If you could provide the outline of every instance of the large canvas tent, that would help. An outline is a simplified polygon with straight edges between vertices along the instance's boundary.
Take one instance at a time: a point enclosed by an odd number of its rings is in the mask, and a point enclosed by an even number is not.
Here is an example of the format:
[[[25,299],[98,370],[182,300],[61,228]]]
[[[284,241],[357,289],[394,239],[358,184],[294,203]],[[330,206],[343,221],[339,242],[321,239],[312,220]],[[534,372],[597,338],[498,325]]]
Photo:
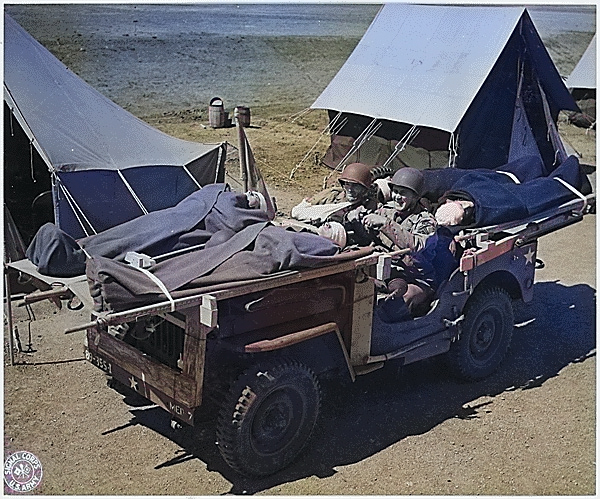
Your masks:
[[[51,209],[50,216],[59,228],[76,238],[97,233],[146,213],[172,206],[202,186],[224,179],[225,144],[206,145],[174,138],[152,127],[123,109],[94,89],[64,65],[5,13],[4,36],[4,185],[5,203],[26,240],[30,239],[37,228],[48,216],[43,209]]]
[[[540,155],[549,171],[566,157],[555,123],[560,110],[578,110],[542,42],[526,9],[506,6],[447,6],[394,3],[384,5],[346,62],[311,107],[328,110],[333,143],[322,161],[330,167],[340,167],[352,161],[361,161],[371,165],[387,164],[395,168],[405,165],[421,168],[451,166],[462,168],[494,168],[525,155]]]
[[[596,36],[595,34],[590,43],[579,61],[567,79],[565,83],[573,96],[576,100],[581,112],[571,113],[569,117],[570,122],[582,127],[595,127],[596,115]]]
[[[567,79],[565,85],[573,91],[577,89],[588,90],[596,90],[596,36],[595,34],[590,43],[579,61]]]

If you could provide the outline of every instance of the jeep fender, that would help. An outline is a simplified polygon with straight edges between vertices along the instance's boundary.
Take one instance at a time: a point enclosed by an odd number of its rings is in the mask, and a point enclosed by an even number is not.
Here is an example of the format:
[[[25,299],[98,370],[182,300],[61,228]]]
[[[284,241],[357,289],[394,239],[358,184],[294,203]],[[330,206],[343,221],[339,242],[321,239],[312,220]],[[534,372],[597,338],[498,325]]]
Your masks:
[[[315,327],[291,333],[272,339],[262,340],[245,345],[244,350],[245,354],[278,354],[295,359],[310,367],[318,374],[337,368],[341,368],[343,372],[347,372],[353,382],[356,375],[350,361],[347,350],[337,324],[333,321]]]

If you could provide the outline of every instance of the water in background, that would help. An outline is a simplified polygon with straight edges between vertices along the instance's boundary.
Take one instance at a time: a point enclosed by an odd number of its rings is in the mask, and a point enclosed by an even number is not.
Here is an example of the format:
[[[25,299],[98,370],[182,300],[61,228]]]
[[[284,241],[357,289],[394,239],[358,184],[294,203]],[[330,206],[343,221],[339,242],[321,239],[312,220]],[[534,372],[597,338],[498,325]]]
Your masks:
[[[573,32],[595,32],[596,28],[595,13],[595,6],[590,5],[584,6],[565,5],[561,6],[536,5],[527,7],[531,17],[539,33],[542,38],[562,33]]]
[[[321,4],[158,4],[148,5],[120,4],[5,5],[5,10],[31,34],[81,77],[120,105],[140,116],[168,111],[205,107],[212,97],[218,95],[231,107],[238,105],[254,106],[276,102],[289,102],[301,109],[310,105],[340,68],[379,10],[378,4]],[[528,9],[543,39],[570,32],[595,32],[595,6],[535,6]]]
[[[288,36],[292,35],[313,36],[361,36],[377,11],[379,7],[370,5],[301,5],[245,4],[241,5],[197,4],[193,5],[102,5],[72,6],[65,10],[72,13],[74,18],[79,20],[80,28],[102,30],[109,36],[120,36],[126,31],[132,29],[140,36],[147,35],[179,36],[191,32],[226,35]]]
[[[340,36],[361,37],[379,9],[379,5],[322,4],[205,4],[179,5],[173,4],[137,5],[132,4],[112,5],[77,4],[63,5],[5,5],[6,10],[17,19],[25,22],[29,13],[46,14],[46,24],[70,25],[82,32],[101,32],[108,38],[132,31],[139,36],[149,35],[178,36],[194,31],[200,33],[228,35],[294,36]],[[528,7],[531,16],[542,36],[567,31],[595,31],[595,10],[593,6],[537,6]]]

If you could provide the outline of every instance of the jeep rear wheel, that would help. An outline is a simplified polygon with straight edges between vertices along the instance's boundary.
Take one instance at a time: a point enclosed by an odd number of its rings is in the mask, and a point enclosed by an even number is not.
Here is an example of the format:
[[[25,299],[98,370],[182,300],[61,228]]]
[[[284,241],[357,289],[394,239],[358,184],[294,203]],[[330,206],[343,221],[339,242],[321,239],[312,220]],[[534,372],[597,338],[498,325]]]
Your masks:
[[[448,365],[455,375],[464,380],[476,380],[481,379],[493,373],[503,361],[510,345],[514,324],[514,316],[511,298],[503,288],[492,287],[477,290],[467,304],[465,311],[465,318],[459,338],[452,344],[447,356]]]
[[[217,439],[220,451],[225,461],[234,469],[243,475],[252,476],[265,476],[284,468],[293,461],[305,446],[314,428],[320,408],[321,390],[317,378],[309,368],[295,361],[281,361],[263,365],[257,365],[247,370],[233,383],[220,412],[217,425]]]

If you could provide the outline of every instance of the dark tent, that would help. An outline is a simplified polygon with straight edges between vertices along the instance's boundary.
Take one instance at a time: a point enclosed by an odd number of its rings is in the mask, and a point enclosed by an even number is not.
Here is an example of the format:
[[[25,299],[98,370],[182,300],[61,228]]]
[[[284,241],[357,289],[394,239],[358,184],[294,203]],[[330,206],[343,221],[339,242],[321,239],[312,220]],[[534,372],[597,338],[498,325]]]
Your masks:
[[[549,172],[567,157],[555,126],[559,110],[577,110],[577,106],[564,84],[540,38],[526,8],[504,6],[447,6],[394,3],[384,5],[344,65],[311,107],[329,110],[332,143],[323,161],[332,168],[356,161],[374,165],[387,164],[395,168],[405,165],[420,168],[451,166],[462,168],[494,168],[523,156],[540,156]]]
[[[29,241],[38,227],[47,221],[54,221],[58,227],[75,238],[91,235],[150,212],[173,206],[203,185],[224,181],[225,144],[201,144],[174,138],[152,127],[123,109],[94,89],[71,71],[5,13],[4,36],[4,188],[5,202],[24,238]]]

